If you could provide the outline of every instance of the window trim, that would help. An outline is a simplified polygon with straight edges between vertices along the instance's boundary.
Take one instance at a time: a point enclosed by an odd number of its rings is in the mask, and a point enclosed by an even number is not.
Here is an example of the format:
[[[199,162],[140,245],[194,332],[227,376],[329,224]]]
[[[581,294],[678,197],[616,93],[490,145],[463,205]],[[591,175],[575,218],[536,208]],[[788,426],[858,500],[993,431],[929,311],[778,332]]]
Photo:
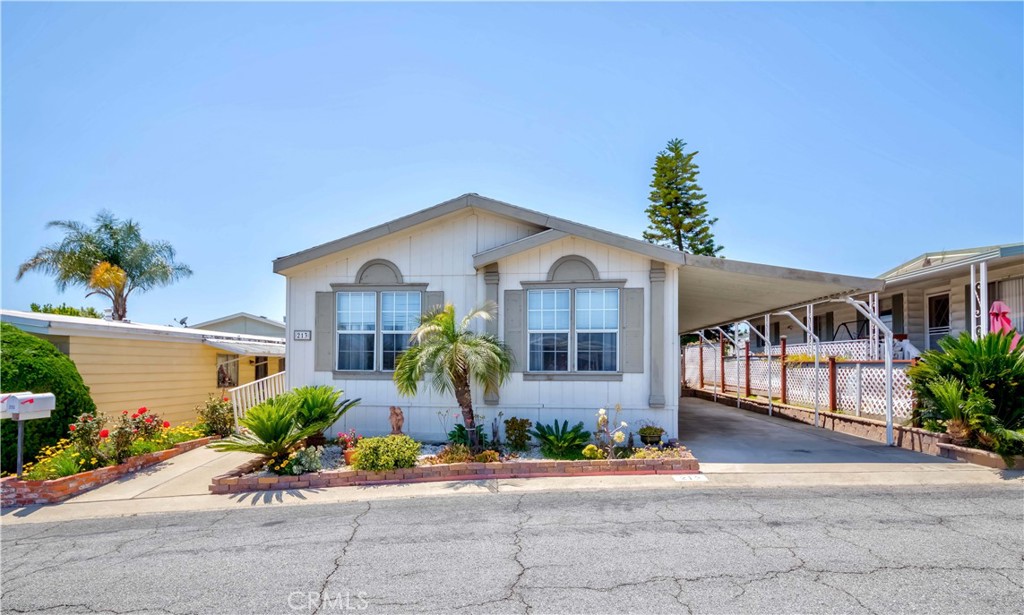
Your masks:
[[[523,334],[525,338],[526,366],[523,372],[524,381],[560,380],[595,381],[621,381],[622,372],[621,347],[624,334],[623,329],[624,291],[626,280],[597,280],[576,282],[520,282],[526,294],[523,303]],[[578,370],[576,315],[576,290],[608,289],[606,288],[618,288],[618,326],[616,330],[616,371],[582,371]],[[569,338],[568,342],[570,357],[565,371],[532,370],[530,363],[530,332],[563,332],[561,331],[534,331],[529,328],[529,294],[530,290],[568,290],[570,298],[569,314],[570,318]],[[601,330],[592,330],[583,332],[599,333],[607,331]]]
[[[360,290],[353,290],[335,291],[335,328],[334,361],[335,371],[343,371],[353,373],[370,373],[378,371],[378,342],[380,330],[380,293],[365,288]],[[351,369],[341,370],[339,366],[340,354],[340,335],[365,335],[371,332],[363,330],[351,331],[341,331],[338,327],[338,306],[341,293],[352,294],[372,294],[374,298],[374,329],[372,333],[373,339],[373,366],[368,370]]]
[[[534,330],[529,328],[529,316],[530,312],[529,301],[529,291],[527,291],[525,306],[526,312],[526,326],[527,372],[536,373],[562,374],[571,372],[573,349],[573,312],[574,302],[573,297],[574,291],[560,288],[533,289],[540,292],[547,291],[555,292],[564,291],[568,294],[569,304],[567,309],[569,321],[569,329],[544,329]],[[531,335],[536,334],[540,335],[549,334],[566,334],[567,370],[531,370],[532,353],[530,349],[530,343]],[[556,304],[555,310],[557,314],[558,309]]]
[[[333,338],[333,365],[332,374],[334,380],[389,380],[393,378],[394,370],[383,370],[383,350],[382,307],[381,292],[418,292],[420,296],[420,314],[424,314],[424,306],[428,284],[420,283],[392,285],[372,285],[345,283],[332,283],[330,286],[334,295],[335,332]],[[338,368],[339,348],[339,335],[343,332],[337,331],[337,315],[338,297],[341,292],[352,293],[362,292],[375,294],[374,359],[372,370],[343,370]]]

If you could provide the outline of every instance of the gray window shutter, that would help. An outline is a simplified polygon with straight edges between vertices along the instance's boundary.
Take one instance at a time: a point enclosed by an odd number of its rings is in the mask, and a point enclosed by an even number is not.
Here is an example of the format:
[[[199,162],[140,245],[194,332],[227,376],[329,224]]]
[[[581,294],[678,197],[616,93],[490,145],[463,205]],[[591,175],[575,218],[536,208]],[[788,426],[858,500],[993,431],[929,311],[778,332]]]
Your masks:
[[[771,327],[769,339],[770,339],[773,345],[777,345],[781,343],[781,327],[779,322],[771,323]]]
[[[512,372],[523,372],[527,370],[526,337],[524,323],[526,314],[525,307],[525,290],[505,290],[502,309],[504,317],[504,341],[513,354],[514,363],[512,368]]]
[[[625,373],[643,373],[644,365],[644,295],[644,288],[623,288],[622,293],[622,307],[620,327],[621,334],[620,349],[621,371]]]
[[[335,296],[335,292],[317,292],[315,303],[314,342],[314,352],[315,356],[314,371],[333,371],[336,366],[334,351],[337,322]]]
[[[901,293],[892,296],[891,300],[892,304],[892,329],[894,333],[906,333],[904,321],[905,317],[904,312],[904,295]],[[968,308],[968,319],[969,317],[969,306]]]
[[[833,341],[835,336],[834,329],[834,313],[830,311],[826,313],[825,318],[825,333],[824,337],[821,341]]]
[[[426,314],[439,309],[443,308],[445,303],[443,291],[425,291],[424,296],[423,313]]]

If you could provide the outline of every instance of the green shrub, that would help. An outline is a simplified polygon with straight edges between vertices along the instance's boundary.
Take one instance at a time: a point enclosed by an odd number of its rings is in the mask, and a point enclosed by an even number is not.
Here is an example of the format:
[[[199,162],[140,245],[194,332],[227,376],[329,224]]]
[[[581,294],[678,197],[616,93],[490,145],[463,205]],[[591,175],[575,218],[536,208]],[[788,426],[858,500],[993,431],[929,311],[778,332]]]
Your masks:
[[[268,463],[281,461],[307,437],[319,431],[319,425],[300,429],[295,419],[296,405],[293,396],[282,395],[268,400],[250,409],[239,422],[243,432],[213,443],[209,446],[215,450],[248,452],[264,456]]]
[[[582,451],[586,443],[590,440],[591,434],[583,428],[585,424],[581,421],[570,429],[568,427],[568,421],[564,421],[560,427],[556,420],[551,427],[538,423],[536,428],[529,433],[539,441],[542,454],[546,457],[554,459],[582,459]]]
[[[942,351],[929,350],[922,353],[919,363],[907,370],[911,386],[919,402],[918,423],[934,431],[947,431],[954,439],[992,450],[1006,459],[1024,451],[1024,343],[1011,351],[1012,335],[993,333],[974,341],[966,331],[956,338],[948,337],[939,342]]]
[[[440,464],[463,463],[472,460],[473,456],[468,446],[464,444],[450,444],[438,452],[431,461],[436,464]]]
[[[448,441],[453,444],[458,444],[469,445],[469,438],[468,431],[463,424],[456,424],[452,430],[447,433]],[[481,446],[485,447],[489,444],[489,440],[485,430],[478,425],[476,429]]]
[[[496,463],[500,461],[500,454],[494,450],[485,450],[473,457],[473,461],[480,463]]]
[[[360,402],[359,398],[355,400],[340,399],[343,391],[324,385],[319,386],[309,386],[297,388],[285,394],[293,398],[296,405],[296,421],[301,429],[318,427],[317,433],[321,433],[340,420],[345,413]]]
[[[202,431],[207,435],[215,435],[225,438],[233,434],[235,429],[233,406],[228,398],[211,394],[204,404],[196,407],[197,415],[203,426]]]
[[[374,471],[386,471],[398,468],[407,468],[415,466],[420,452],[420,444],[408,436],[402,435],[390,435],[383,437],[363,438],[356,446],[356,452],[353,465],[357,470]]]
[[[0,381],[4,392],[31,391],[35,393],[52,392],[56,398],[56,403],[49,419],[32,420],[25,422],[24,457],[26,461],[36,458],[43,448],[54,445],[69,434],[68,426],[82,413],[96,413],[96,408],[74,363],[49,342],[26,333],[7,323],[0,323]],[[11,472],[15,471],[16,459],[17,425],[11,420],[0,421],[0,471]]]
[[[533,424],[529,419],[513,417],[504,421],[507,442],[510,449],[516,451],[524,451],[528,448],[530,437],[529,431]]]
[[[605,459],[607,456],[607,452],[593,444],[589,444],[583,449],[582,454],[585,459]]]

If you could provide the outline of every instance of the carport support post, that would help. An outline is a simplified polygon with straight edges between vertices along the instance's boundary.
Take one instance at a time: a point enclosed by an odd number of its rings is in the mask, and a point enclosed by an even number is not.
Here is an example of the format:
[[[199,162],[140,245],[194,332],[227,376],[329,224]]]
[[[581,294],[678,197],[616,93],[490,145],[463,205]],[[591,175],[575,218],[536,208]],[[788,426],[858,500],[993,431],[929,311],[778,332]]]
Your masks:
[[[740,408],[740,374],[739,351],[738,335],[729,335],[720,327],[715,327],[719,332],[721,341],[721,336],[725,336],[732,344],[734,348],[734,358],[736,366],[736,382],[735,391],[737,408]],[[725,392],[724,385],[724,351],[723,349],[722,360],[722,370],[723,392]]]
[[[787,337],[783,334],[780,338],[780,400],[783,405],[788,404],[787,387],[786,356]]]
[[[748,340],[745,345],[745,396],[749,398],[751,395],[750,372],[750,343]]]
[[[704,378],[704,373],[703,371],[704,367],[703,352],[705,345],[703,338],[702,338],[699,344],[698,364],[699,378],[699,389],[703,390],[705,385]]]
[[[722,393],[725,394],[725,382],[724,378],[725,362],[724,336],[720,330],[719,335],[719,377]]]

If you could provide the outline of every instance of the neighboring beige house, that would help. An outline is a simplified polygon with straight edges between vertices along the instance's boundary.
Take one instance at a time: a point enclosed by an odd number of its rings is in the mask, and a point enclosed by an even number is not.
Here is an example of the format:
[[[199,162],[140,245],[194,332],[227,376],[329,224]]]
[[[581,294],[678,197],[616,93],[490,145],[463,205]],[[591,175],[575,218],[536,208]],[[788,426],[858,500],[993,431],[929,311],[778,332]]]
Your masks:
[[[367,435],[389,433],[389,405],[405,409],[405,432],[418,439],[441,441],[454,422],[455,398],[434,393],[426,383],[415,398],[400,398],[391,379],[396,359],[407,346],[422,313],[451,302],[459,316],[489,300],[498,305],[498,317],[485,326],[509,345],[517,361],[510,379],[497,397],[487,399],[474,387],[475,406],[489,428],[495,418],[516,416],[538,422],[581,421],[592,430],[598,408],[623,407],[622,419],[634,425],[642,419],[663,426],[669,438],[677,436],[680,365],[679,334],[735,318],[828,295],[849,294],[881,289],[880,281],[691,255],[470,193],[361,232],[275,260],[274,271],[287,278],[287,387],[327,384],[345,390],[345,397],[362,399],[361,405],[347,414],[337,429],[355,428]]]
[[[992,302],[999,300],[1007,304],[1017,331],[1024,331],[1024,242],[1004,245],[924,253],[880,275],[885,284],[883,291],[879,293],[879,314],[897,336],[905,336],[917,351],[938,347],[936,342],[946,336],[955,336],[969,329],[971,297],[970,288],[972,265],[979,283],[982,263],[987,271],[987,305],[979,307],[985,320]],[[820,303],[814,309],[813,331],[823,342],[868,338],[868,323],[850,306],[839,303]],[[781,334],[791,343],[805,342],[805,335],[796,324],[785,318],[773,317],[771,323],[772,343],[777,342]],[[752,347],[760,348],[755,335],[751,340]],[[804,317],[800,311],[794,311],[797,316]]]
[[[283,338],[66,316],[8,310],[0,310],[0,320],[51,342],[75,363],[100,413],[111,415],[145,406],[174,424],[195,419],[195,407],[212,394],[222,394],[232,388],[281,371],[278,360],[284,357],[285,346]]]
[[[247,334],[281,338],[285,337],[286,327],[285,323],[244,312],[240,312],[231,315],[211,320],[191,326],[191,328],[243,334]]]

